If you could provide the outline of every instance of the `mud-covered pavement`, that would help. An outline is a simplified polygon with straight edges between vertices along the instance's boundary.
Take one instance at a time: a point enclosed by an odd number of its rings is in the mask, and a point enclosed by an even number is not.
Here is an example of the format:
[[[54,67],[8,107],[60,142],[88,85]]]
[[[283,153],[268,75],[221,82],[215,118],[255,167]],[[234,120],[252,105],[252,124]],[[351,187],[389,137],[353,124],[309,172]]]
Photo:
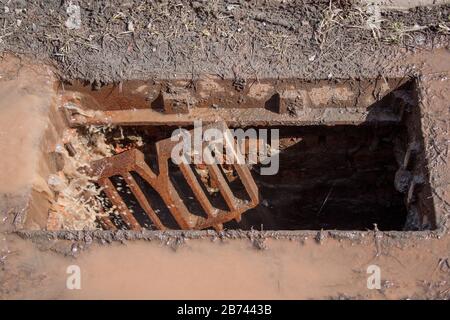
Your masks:
[[[0,137],[0,150],[7,156],[0,180],[1,189],[0,240],[0,297],[6,299],[132,298],[319,299],[448,299],[450,295],[450,238],[448,234],[449,198],[448,142],[449,90],[449,6],[423,7],[400,12],[375,12],[371,9],[323,2],[268,1],[235,2],[219,1],[128,3],[79,1],[81,16],[80,28],[71,29],[67,25],[69,2],[38,3],[8,0],[0,14],[0,49],[3,53],[0,86],[2,94],[0,121],[4,121]],[[25,201],[30,192],[47,192],[44,174],[49,170],[37,162],[42,150],[34,154],[36,143],[31,129],[44,128],[47,109],[26,110],[27,104],[58,104],[58,98],[46,100],[46,93],[62,89],[63,83],[38,94],[42,77],[33,74],[33,69],[50,77],[52,72],[66,83],[76,79],[84,80],[97,89],[107,83],[134,79],[173,78],[186,74],[194,80],[200,74],[214,74],[229,79],[285,78],[324,79],[416,77],[419,85],[420,120],[426,154],[422,164],[429,172],[438,229],[413,232],[380,232],[375,228],[366,232],[300,231],[285,232],[227,231],[219,234],[213,231],[154,232],[36,231],[37,225],[28,226],[28,230],[17,231],[22,211],[29,209]],[[376,264],[381,270],[381,289],[369,290],[367,267]],[[81,274],[81,290],[68,290],[68,266],[79,266]],[[24,100],[4,99],[7,93],[13,95],[14,88],[25,91]],[[18,144],[28,157],[21,162],[14,159]],[[37,60],[39,66],[50,65],[51,69],[32,67]],[[32,209],[38,212],[40,203],[33,202]],[[11,65],[11,54],[20,56]]]
[[[410,51],[419,48],[433,48],[448,45],[449,19],[449,5],[412,8],[408,11],[384,11],[363,5],[356,8],[346,1],[317,1],[276,1],[154,1],[150,2],[130,1],[51,1],[45,2],[7,1],[0,15],[3,27],[0,33],[0,50],[32,55],[58,65],[61,77],[68,80],[79,79],[95,82],[97,86],[107,83],[133,79],[149,79],[153,77],[171,78],[186,74],[195,79],[200,73],[217,74],[226,78],[263,78],[294,77],[309,79],[376,77],[383,70],[389,69],[389,62],[401,60],[406,50]],[[74,26],[67,27],[70,16],[67,12],[68,5],[79,5],[80,19]]]

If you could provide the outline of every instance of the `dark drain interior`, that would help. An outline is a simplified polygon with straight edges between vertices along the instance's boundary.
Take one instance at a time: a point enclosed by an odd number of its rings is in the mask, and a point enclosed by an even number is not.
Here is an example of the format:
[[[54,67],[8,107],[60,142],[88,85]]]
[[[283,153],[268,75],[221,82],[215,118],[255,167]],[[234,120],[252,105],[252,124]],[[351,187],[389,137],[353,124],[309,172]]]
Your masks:
[[[407,214],[403,195],[394,188],[394,178],[398,165],[395,152],[402,153],[396,145],[398,137],[405,133],[403,127],[387,126],[380,127],[368,126],[338,126],[332,127],[316,126],[318,127],[285,128],[281,130],[282,139],[301,139],[298,143],[282,151],[280,155],[280,169],[278,174],[273,176],[255,176],[263,200],[261,205],[245,214],[239,228],[262,228],[271,230],[322,229],[357,230],[372,229],[375,222],[381,230],[402,230]]]

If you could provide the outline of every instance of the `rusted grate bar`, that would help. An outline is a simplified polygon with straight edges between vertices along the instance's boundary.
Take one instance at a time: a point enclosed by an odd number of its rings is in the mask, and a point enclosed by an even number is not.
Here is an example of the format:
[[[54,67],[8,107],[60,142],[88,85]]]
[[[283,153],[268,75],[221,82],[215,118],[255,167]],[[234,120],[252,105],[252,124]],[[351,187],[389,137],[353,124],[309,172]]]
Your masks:
[[[259,202],[258,189],[247,166],[243,164],[237,163],[232,165],[242,183],[250,200],[246,201],[236,198],[227,181],[223,176],[218,164],[213,163],[205,166],[227,205],[228,210],[216,208],[211,202],[201,186],[203,182],[198,180],[190,165],[181,163],[179,168],[194,196],[193,200],[198,202],[205,212],[207,217],[198,216],[189,211],[185,203],[189,199],[183,199],[169,177],[169,165],[172,149],[178,142],[172,141],[168,138],[157,142],[156,147],[158,159],[159,173],[157,174],[146,164],[143,153],[137,149],[129,150],[117,155],[96,161],[92,165],[92,175],[96,176],[100,185],[104,188],[105,193],[113,205],[119,209],[120,216],[131,230],[140,230],[141,227],[130,210],[126,206],[110,179],[113,175],[123,177],[130,190],[157,229],[164,230],[168,228],[164,225],[152,206],[151,200],[146,197],[131,173],[134,172],[142,178],[157,192],[181,229],[203,229],[212,227],[219,231],[223,229],[223,223],[236,219],[240,221],[242,213],[256,206]],[[215,125],[222,130],[228,130],[224,123]],[[108,224],[103,223],[104,228],[109,229]]]
[[[140,205],[148,215],[152,221],[158,229],[162,230],[166,229],[152,208],[150,204],[142,191],[139,187],[132,175],[128,172],[125,177],[126,183],[129,187],[130,188],[132,193],[134,194]]]
[[[117,208],[120,215],[123,220],[131,230],[135,230],[138,231],[142,229],[139,224],[131,212],[126,205],[109,178],[110,177],[105,177],[98,180],[99,185],[101,186],[107,196],[110,200]]]
[[[196,120],[201,119],[205,123],[213,123],[223,119],[231,127],[256,126],[265,126],[269,125],[278,126],[340,125],[359,125],[365,123],[380,123],[393,124],[401,122],[401,113],[382,108],[364,109],[356,107],[338,108],[328,107],[330,108],[307,108],[299,109],[294,115],[285,113],[280,114],[272,112],[263,108],[245,109],[234,108],[217,110],[205,108],[196,108],[191,110],[189,114],[165,114],[151,109],[127,110],[117,110],[105,111],[85,110],[86,115],[74,110],[66,110],[66,118],[71,127],[94,125],[120,125],[125,126],[158,125],[191,126]]]
[[[117,230],[117,228],[113,222],[111,221],[110,217],[106,216],[102,216],[98,218],[98,221],[102,229],[111,230]]]
[[[402,78],[362,81],[339,81],[310,83],[291,79],[276,80],[261,79],[248,85],[239,95],[237,100],[234,84],[222,80],[209,78],[199,80],[199,86],[194,88],[173,84],[168,88],[164,88],[167,84],[157,83],[144,85],[153,94],[140,96],[135,89],[128,97],[120,92],[120,101],[126,101],[121,108],[117,108],[117,96],[110,91],[107,96],[101,91],[94,91],[84,94],[68,91],[63,96],[64,105],[63,110],[70,126],[103,125],[121,125],[125,126],[144,125],[166,125],[189,126],[199,119],[206,123],[224,121],[231,127],[254,126],[331,125],[358,125],[364,123],[398,123],[402,120],[403,99],[392,94],[409,80]],[[139,105],[134,109],[128,109],[127,105]],[[391,107],[385,108],[386,103]],[[385,100],[382,104],[376,103]]]

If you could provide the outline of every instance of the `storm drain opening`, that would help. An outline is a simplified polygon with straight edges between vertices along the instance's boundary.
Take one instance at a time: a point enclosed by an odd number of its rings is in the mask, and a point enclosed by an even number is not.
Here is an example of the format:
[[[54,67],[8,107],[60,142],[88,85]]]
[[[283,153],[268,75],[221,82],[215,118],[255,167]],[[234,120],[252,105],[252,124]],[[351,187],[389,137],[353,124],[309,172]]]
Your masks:
[[[46,228],[50,230],[68,229],[143,230],[220,230],[229,229],[256,230],[366,230],[376,227],[380,230],[428,230],[436,227],[424,155],[419,112],[416,101],[414,80],[400,79],[358,80],[335,82],[319,81],[314,83],[292,80],[280,81],[266,80],[247,84],[242,88],[235,88],[232,82],[208,77],[193,85],[189,81],[133,82],[93,89],[82,83],[66,84],[61,108],[66,124],[59,152],[64,159],[64,168],[49,179],[54,195]],[[225,157],[242,150],[244,163],[181,163],[175,163],[172,158],[174,149],[178,142],[173,139],[175,131],[194,133],[200,119],[203,124],[202,135],[209,128],[220,129],[224,136],[231,137]],[[276,154],[276,171],[265,175],[268,166]],[[253,141],[256,148],[256,162],[248,163],[253,151],[249,147]],[[263,149],[270,154],[265,160],[259,157]],[[210,148],[210,141],[201,141],[202,148]],[[241,138],[243,148],[233,144]],[[244,134],[257,132],[257,139]],[[207,156],[215,157],[217,148]],[[238,138],[236,132],[245,133]]]

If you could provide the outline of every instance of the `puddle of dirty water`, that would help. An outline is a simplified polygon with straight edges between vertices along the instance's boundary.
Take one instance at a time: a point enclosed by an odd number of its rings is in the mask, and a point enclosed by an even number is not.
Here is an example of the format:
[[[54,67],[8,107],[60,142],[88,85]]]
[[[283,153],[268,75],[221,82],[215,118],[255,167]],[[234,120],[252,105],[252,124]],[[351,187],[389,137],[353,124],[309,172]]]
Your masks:
[[[329,239],[320,244],[311,239],[304,242],[266,239],[267,250],[255,250],[249,241],[239,240],[212,243],[208,240],[189,241],[175,250],[158,242],[129,242],[125,245],[118,243],[106,246],[94,245],[75,259],[68,259],[49,251],[41,252],[34,250],[29,242],[13,242],[21,251],[11,258],[6,275],[13,269],[15,278],[2,279],[2,292],[5,297],[15,297],[65,299],[256,299],[372,298],[408,298],[413,293],[423,293],[430,289],[419,280],[426,279],[437,283],[445,278],[445,272],[436,267],[438,262],[429,258],[433,255],[441,255],[445,252],[436,239],[416,245],[416,250],[408,252],[394,247],[377,256],[374,241],[368,241],[362,246],[353,246],[349,240],[340,242]],[[367,290],[367,267],[375,264],[382,269],[382,290]],[[66,272],[71,265],[80,269],[81,290],[70,290],[65,286],[70,274]],[[11,287],[18,279],[22,283],[20,288]],[[345,256],[340,253],[345,249]]]

